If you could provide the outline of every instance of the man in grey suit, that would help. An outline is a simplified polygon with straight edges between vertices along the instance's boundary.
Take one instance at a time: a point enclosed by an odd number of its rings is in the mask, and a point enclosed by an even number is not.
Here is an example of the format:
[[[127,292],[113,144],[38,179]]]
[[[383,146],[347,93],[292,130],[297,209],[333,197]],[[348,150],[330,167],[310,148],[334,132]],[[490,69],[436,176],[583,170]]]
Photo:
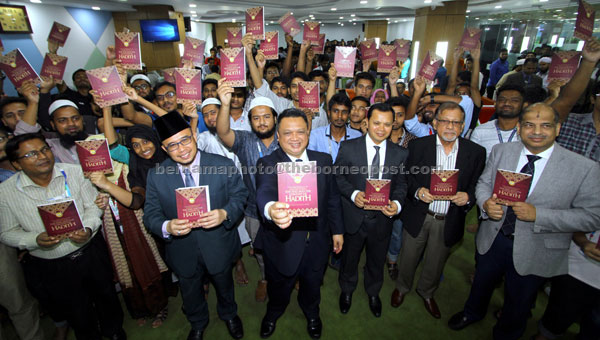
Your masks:
[[[477,202],[481,209],[484,219],[477,235],[477,265],[474,281],[464,310],[454,315],[448,322],[450,328],[458,330],[484,318],[495,285],[504,275],[505,279],[505,296],[501,316],[493,331],[493,339],[519,339],[525,331],[527,316],[539,288],[546,278],[567,273],[568,252],[573,231],[594,231],[600,223],[600,168],[598,164],[563,148],[554,142],[560,130],[557,113],[552,107],[542,103],[527,107],[520,119],[518,126],[521,142],[499,144],[494,147],[476,189]],[[510,203],[506,208],[499,204],[493,189],[498,168],[533,174],[528,196],[525,202]]]

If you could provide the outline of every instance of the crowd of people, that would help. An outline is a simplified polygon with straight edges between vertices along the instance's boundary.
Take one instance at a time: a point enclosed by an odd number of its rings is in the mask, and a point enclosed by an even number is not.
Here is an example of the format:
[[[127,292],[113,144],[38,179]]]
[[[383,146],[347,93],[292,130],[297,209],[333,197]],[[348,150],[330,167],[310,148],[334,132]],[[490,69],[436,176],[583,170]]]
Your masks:
[[[255,302],[268,304],[259,329],[262,339],[272,335],[296,288],[310,338],[321,338],[323,326],[319,310],[324,272],[329,267],[339,272],[339,311],[348,314],[359,282],[359,262],[365,250],[364,287],[373,317],[382,317],[381,289],[387,274],[396,283],[392,295],[384,299],[398,309],[412,289],[418,265],[422,266],[415,289],[432,318],[442,318],[435,296],[452,250],[463,238],[467,213],[475,209],[480,223],[468,227],[477,232],[474,274],[470,292],[462,309],[449,318],[448,327],[458,331],[484,318],[495,286],[504,280],[504,303],[492,332],[493,339],[521,339],[540,288],[551,283],[549,301],[534,340],[556,339],[577,321],[580,325],[579,339],[597,339],[600,329],[600,85],[595,75],[600,57],[600,43],[594,37],[585,42],[577,72],[568,82],[546,80],[552,51],[542,48],[524,54],[510,73],[506,50],[501,50],[483,81],[480,47],[467,52],[456,46],[448,70],[441,66],[433,85],[421,77],[407,79],[411,60],[402,61],[388,74],[377,73],[376,62],[364,62],[358,55],[354,79],[340,79],[333,62],[335,46],[359,46],[359,41],[327,41],[324,54],[316,54],[309,42],[296,43],[289,35],[277,61],[267,61],[251,34],[243,37],[247,66],[247,87],[231,87],[220,75],[220,46],[211,49],[202,69],[202,104],[178,103],[176,85],[163,80],[159,72],[126,74],[112,47],[106,50],[106,65],[116,65],[126,84],[127,103],[107,107],[93,90],[83,68],[72,73],[74,90],[58,79],[44,78],[40,86],[28,82],[18,89],[19,97],[4,97],[0,103],[0,258],[2,271],[0,300],[21,339],[44,339],[37,304],[56,324],[55,339],[65,339],[70,328],[79,340],[128,338],[123,326],[124,313],[114,283],[122,293],[125,309],[137,323],[160,327],[169,316],[168,301],[180,291],[184,313],[190,325],[189,340],[202,339],[209,320],[207,296],[211,285],[217,296],[217,312],[232,338],[241,339],[245,332],[234,294],[235,283],[249,284],[244,265],[256,265],[261,275],[255,290]],[[322,170],[317,172],[318,217],[292,217],[288,204],[279,200],[277,173],[272,171],[280,162],[310,162]],[[37,210],[38,205],[73,199],[85,228],[60,237],[48,235]],[[83,174],[75,141],[107,139],[114,172]],[[194,222],[178,218],[175,189],[208,185],[210,209]],[[499,169],[532,175],[526,202],[501,202],[493,191]],[[456,194],[441,199],[431,193],[431,170],[459,170]],[[365,209],[367,180],[389,180],[389,202],[379,210]],[[299,83],[307,81],[319,82],[320,110],[303,109],[299,100]],[[492,102],[496,112],[490,120],[479,119],[485,101]],[[241,254],[245,244],[257,264],[244,263]],[[230,170],[225,172],[203,171],[209,168]]]

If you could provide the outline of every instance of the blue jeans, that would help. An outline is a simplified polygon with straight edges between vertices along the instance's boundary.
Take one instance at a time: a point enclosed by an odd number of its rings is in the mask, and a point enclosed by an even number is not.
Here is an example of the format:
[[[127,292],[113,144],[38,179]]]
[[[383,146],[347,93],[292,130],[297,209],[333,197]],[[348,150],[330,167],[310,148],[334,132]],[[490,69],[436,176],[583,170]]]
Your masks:
[[[387,257],[388,257],[388,262],[396,263],[400,250],[402,243],[402,235],[403,225],[402,220],[398,218],[393,222],[393,226],[390,243],[389,245]]]

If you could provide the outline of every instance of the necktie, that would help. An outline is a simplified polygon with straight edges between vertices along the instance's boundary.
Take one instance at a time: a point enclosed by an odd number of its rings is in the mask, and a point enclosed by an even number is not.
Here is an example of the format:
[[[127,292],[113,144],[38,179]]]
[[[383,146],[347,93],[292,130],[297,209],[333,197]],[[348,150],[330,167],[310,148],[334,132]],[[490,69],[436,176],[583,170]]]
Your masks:
[[[184,181],[185,187],[195,187],[196,185],[192,175],[189,169],[190,168],[184,168],[183,171],[185,177]]]
[[[379,179],[379,172],[380,158],[379,151],[380,147],[378,146],[374,146],[376,152],[371,164],[371,178]]]
[[[514,234],[515,230],[516,216],[512,208],[513,207],[508,207],[505,219],[502,225],[502,230],[501,228],[503,234],[508,236]],[[519,172],[526,174],[530,174],[533,178],[534,171],[535,169],[534,162],[540,159],[541,157],[534,155],[527,155],[528,161]]]

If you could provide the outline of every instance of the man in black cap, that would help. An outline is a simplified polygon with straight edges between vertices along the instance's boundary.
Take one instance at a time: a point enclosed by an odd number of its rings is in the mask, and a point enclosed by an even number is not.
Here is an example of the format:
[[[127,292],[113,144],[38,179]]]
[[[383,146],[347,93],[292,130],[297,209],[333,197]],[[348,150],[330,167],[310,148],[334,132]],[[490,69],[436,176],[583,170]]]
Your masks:
[[[201,340],[209,319],[208,307],[204,296],[203,277],[207,274],[215,287],[217,297],[217,310],[220,318],[225,321],[230,334],[235,340],[243,337],[242,323],[237,313],[237,306],[234,299],[234,287],[232,275],[232,265],[240,251],[240,241],[236,228],[236,223],[242,216],[248,192],[232,161],[221,156],[203,152],[197,149],[196,136],[182,116],[176,111],[172,111],[154,120],[155,126],[162,142],[162,147],[170,157],[148,173],[144,214],[144,223],[151,232],[164,239],[166,244],[166,259],[169,266],[178,276],[182,294],[184,311],[192,327],[187,340]],[[192,224],[187,220],[178,219],[175,188],[209,185],[209,212],[200,215],[199,226],[192,228]]]

